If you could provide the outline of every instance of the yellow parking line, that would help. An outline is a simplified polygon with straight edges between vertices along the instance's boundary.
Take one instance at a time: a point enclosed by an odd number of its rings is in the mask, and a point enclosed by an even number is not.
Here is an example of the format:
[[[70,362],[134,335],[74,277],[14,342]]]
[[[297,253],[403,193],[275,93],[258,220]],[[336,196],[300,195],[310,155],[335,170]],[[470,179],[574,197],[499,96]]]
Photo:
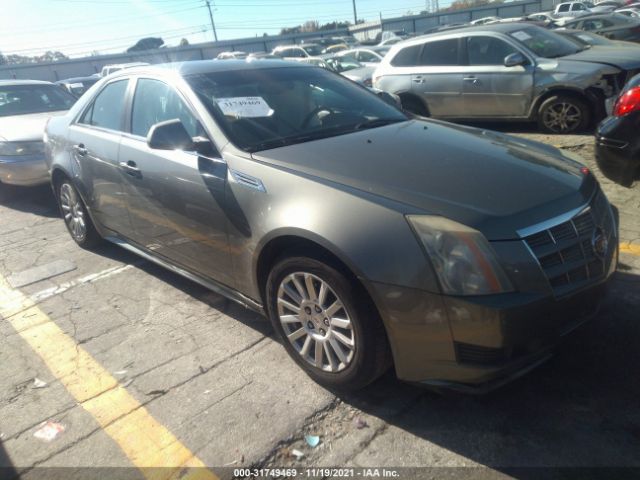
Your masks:
[[[621,253],[625,253],[633,255],[640,256],[640,245],[634,244],[629,243],[631,242],[621,242],[619,250]]]
[[[117,380],[69,336],[65,333],[35,305],[33,301],[19,291],[11,288],[4,278],[0,275],[0,314],[41,358],[53,374],[77,401],[118,445],[133,464],[140,469],[148,480],[161,480],[177,478],[185,478],[197,480],[212,480],[218,478],[185,446],[165,427],[152,417],[148,411],[119,384]]]

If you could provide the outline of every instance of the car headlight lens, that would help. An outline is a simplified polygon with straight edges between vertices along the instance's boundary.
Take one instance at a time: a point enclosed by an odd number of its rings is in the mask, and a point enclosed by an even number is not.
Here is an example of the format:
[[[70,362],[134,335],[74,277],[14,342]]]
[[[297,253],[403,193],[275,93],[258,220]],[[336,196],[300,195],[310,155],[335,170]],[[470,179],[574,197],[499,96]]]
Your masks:
[[[443,293],[454,295],[484,295],[508,292],[514,290],[512,285],[499,263],[491,246],[485,237],[478,231],[443,217],[436,216],[408,215],[407,219],[424,247],[431,261],[439,280]]]
[[[30,142],[0,142],[0,155],[13,156],[44,154],[44,143],[41,141],[34,141]]]

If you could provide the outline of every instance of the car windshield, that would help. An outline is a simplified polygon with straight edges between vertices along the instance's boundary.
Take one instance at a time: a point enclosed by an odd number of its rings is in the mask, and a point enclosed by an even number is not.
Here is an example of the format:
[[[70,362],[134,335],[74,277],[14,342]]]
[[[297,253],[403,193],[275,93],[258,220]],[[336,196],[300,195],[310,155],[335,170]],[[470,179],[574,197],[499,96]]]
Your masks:
[[[245,151],[252,152],[345,134],[364,129],[405,121],[407,117],[398,109],[386,103],[371,92],[336,74],[320,68],[281,67],[250,70],[235,70],[187,76],[186,80],[233,143]]]
[[[342,57],[334,57],[326,59],[327,64],[335,71],[340,72],[344,72],[355,69],[365,67],[360,63],[347,55]]]
[[[67,110],[75,103],[76,99],[70,94],[64,91],[62,87],[58,86],[42,84],[34,84],[30,85],[6,85],[0,86],[0,117],[54,111]]]
[[[323,49],[321,46],[317,45],[304,45],[303,48],[309,56],[317,56],[321,54]]]
[[[562,36],[539,27],[526,27],[510,32],[510,36],[525,46],[537,56],[547,58],[555,58],[573,54],[584,50],[574,42]]]
[[[614,43],[612,41],[602,36],[588,32],[580,31],[575,32],[567,32],[562,34],[573,40],[575,40],[579,43],[585,45],[611,45]]]

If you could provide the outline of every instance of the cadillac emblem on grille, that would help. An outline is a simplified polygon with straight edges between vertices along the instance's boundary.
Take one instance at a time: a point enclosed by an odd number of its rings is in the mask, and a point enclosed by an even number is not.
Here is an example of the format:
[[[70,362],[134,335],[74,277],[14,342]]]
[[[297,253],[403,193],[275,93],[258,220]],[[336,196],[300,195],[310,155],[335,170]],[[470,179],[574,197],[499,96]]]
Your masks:
[[[605,233],[601,227],[596,227],[594,230],[591,241],[593,250],[595,254],[598,258],[603,259],[607,251],[608,247],[608,241]]]

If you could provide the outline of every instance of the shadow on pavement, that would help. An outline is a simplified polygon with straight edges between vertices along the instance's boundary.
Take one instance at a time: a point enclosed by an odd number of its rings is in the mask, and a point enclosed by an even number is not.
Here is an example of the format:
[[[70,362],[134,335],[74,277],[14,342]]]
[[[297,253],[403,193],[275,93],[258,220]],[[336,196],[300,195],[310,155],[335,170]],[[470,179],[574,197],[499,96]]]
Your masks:
[[[495,469],[518,478],[609,478],[605,471],[587,470],[579,472],[553,469],[565,467],[637,467],[633,470],[617,471],[614,478],[626,478],[640,472],[640,365],[638,353],[640,342],[640,276],[628,273],[617,273],[606,301],[597,317],[567,337],[551,360],[519,380],[485,396],[441,395],[399,382],[389,374],[361,393],[342,398],[348,403],[404,431],[394,439],[394,428],[387,429],[387,440],[378,444],[374,441],[368,448],[373,449],[372,458],[396,459],[396,466],[427,466],[440,461],[430,444],[434,444],[475,463]],[[405,431],[427,441],[407,444]]]
[[[0,184],[0,205],[16,210],[51,218],[58,217],[59,214],[55,198],[49,184],[32,187],[21,187],[10,185]]]
[[[19,477],[17,472],[3,445],[2,440],[0,440],[0,478],[8,480],[13,479]]]

